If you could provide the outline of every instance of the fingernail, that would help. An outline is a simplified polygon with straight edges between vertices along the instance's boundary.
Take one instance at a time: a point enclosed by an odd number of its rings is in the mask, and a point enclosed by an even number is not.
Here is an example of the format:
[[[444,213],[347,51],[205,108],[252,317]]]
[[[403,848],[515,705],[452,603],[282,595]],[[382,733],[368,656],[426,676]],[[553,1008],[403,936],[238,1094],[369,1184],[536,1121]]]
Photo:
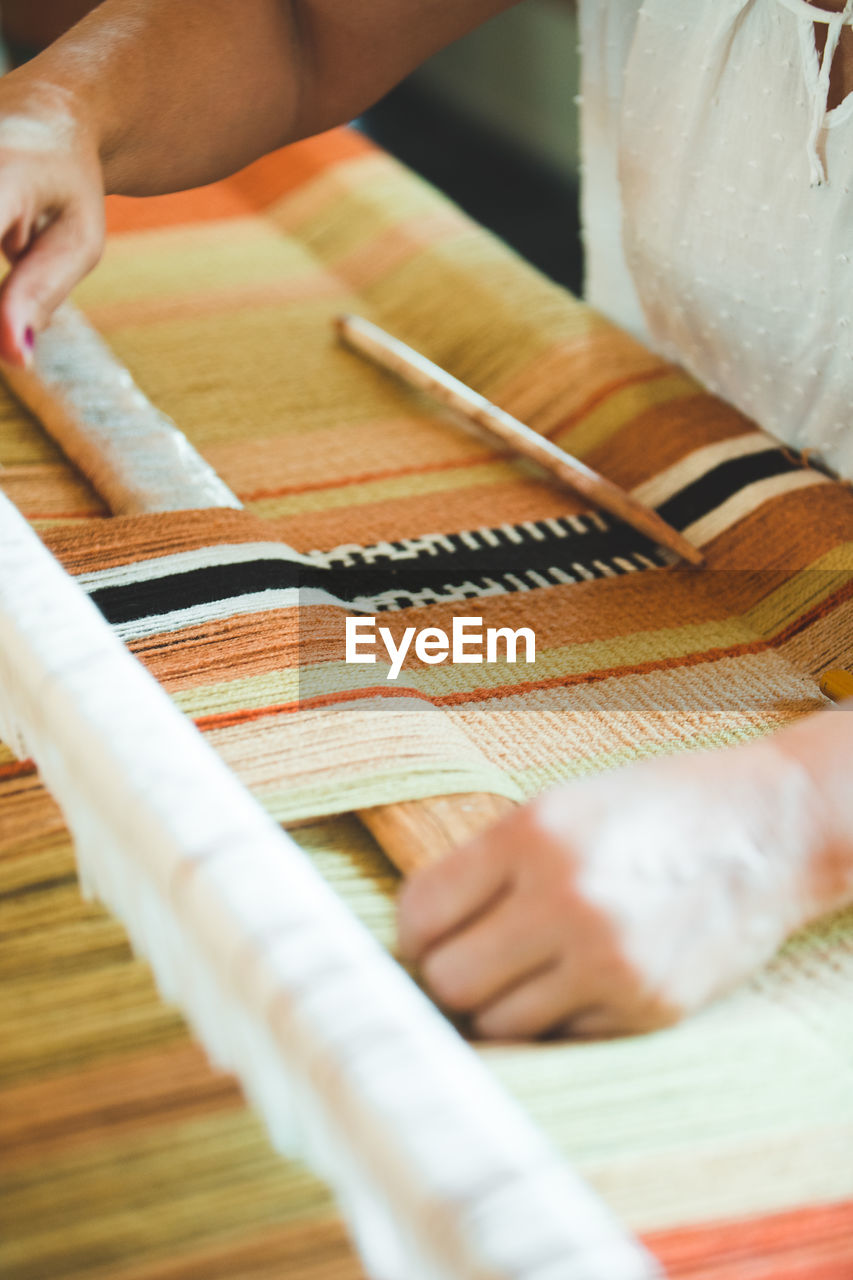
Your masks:
[[[28,367],[32,364],[34,356],[35,334],[32,326],[29,326],[24,330],[21,353],[23,358],[24,367]]]

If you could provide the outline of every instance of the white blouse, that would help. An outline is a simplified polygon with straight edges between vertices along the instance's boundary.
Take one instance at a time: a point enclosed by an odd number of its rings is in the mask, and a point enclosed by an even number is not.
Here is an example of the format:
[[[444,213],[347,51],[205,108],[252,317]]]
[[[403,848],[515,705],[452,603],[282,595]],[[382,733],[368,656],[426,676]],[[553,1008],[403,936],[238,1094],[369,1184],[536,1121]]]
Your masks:
[[[853,23],[853,0],[835,15],[798,0],[581,0],[583,212],[587,253],[587,295],[590,302],[680,364],[775,435],[797,448],[814,448],[836,470],[853,479],[853,93],[831,111],[826,108],[831,64],[843,23]],[[823,65],[815,52],[815,21],[828,26]]]

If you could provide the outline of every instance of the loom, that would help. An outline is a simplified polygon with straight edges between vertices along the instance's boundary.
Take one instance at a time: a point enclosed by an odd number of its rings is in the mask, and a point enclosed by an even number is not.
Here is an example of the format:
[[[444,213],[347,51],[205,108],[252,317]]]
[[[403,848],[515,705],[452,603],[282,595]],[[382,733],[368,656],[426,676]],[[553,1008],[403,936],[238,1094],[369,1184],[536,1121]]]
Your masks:
[[[523,1114],[531,1111],[623,1217],[631,1219],[674,1275],[699,1274],[710,1256],[729,1280],[748,1253],[754,1215],[778,1215],[792,1242],[807,1232],[843,1268],[849,1190],[843,1155],[847,1121],[841,1083],[795,1021],[801,990],[827,1046],[844,1049],[833,1016],[844,985],[808,981],[806,973],[842,973],[844,921],[817,931],[737,999],[669,1035],[621,1045],[487,1051],[484,1067],[328,890],[276,822],[270,821],[118,642],[100,616],[6,503],[2,508],[3,626],[7,698],[2,737],[34,755],[71,821],[84,883],[115,910],[216,1061],[235,1069],[279,1152],[304,1155],[334,1188],[371,1276],[653,1276],[659,1269]],[[646,414],[634,463],[621,478],[652,504],[669,504],[696,541],[711,547],[725,587],[724,607],[667,575],[583,562],[560,590],[610,612],[612,638],[584,628],[569,652],[559,626],[528,711],[532,725],[561,712],[553,664],[559,661],[577,722],[561,732],[588,735],[595,750],[582,766],[597,768],[663,742],[667,749],[754,734],[821,705],[813,664],[841,661],[849,641],[849,496],[819,473],[785,459],[771,440],[533,278],[386,159],[337,141],[334,165],[313,163],[328,141],[295,151],[301,182],[272,188],[265,234],[241,221],[236,244],[262,247],[264,284],[226,282],[215,303],[272,295],[305,310],[316,347],[313,309],[345,280],[390,329],[415,266],[437,277],[437,304],[417,294],[406,337],[542,430],[566,420],[581,454]],[[75,312],[68,310],[39,352],[40,373],[17,391],[58,434],[114,512],[167,511],[140,517],[193,573],[215,542],[252,556],[259,537],[227,487],[144,398]],[[397,863],[420,860],[553,778],[554,737],[524,757],[533,781],[482,759],[486,733],[500,742],[508,718],[486,715],[479,730],[462,701],[441,730],[447,751],[459,749],[454,795],[434,796],[438,783],[407,780],[409,799],[388,803],[388,788],[361,781],[348,789]],[[471,524],[452,514],[445,527],[486,530],[469,536],[472,573],[491,563],[489,538],[522,539],[528,519],[531,572],[548,573],[550,547],[589,537],[610,556],[613,540],[553,502],[504,487]],[[836,1128],[821,1165],[810,1159],[806,1121],[793,1137],[800,1160],[781,1158],[789,1138],[773,1129],[774,1107],[790,1118],[795,1086],[746,1097],[760,1031],[775,1061],[796,1060],[817,1085],[813,1124],[830,1108]],[[95,598],[126,576],[120,538],[140,527],[129,518],[90,522],[92,550],[46,521],[42,535]],[[117,398],[155,448],[143,450],[144,483],[136,462],[79,436],[86,404],[75,403],[75,374],[96,352],[104,390],[88,425],[103,424]],[[481,270],[470,297],[493,276],[527,326],[484,329],[441,306],[471,261]],[[718,1062],[719,1092],[745,1139],[717,1150],[709,1127],[665,1093],[696,1087],[702,1114],[705,1060]],[[741,534],[759,509],[791,531],[791,568],[780,562],[764,584]],[[379,183],[383,201],[381,251],[372,266],[349,228],[365,224],[364,186]],[[429,514],[410,543],[419,591],[444,553]],[[608,1114],[622,1106],[623,1131],[638,1136],[621,1173],[607,1162]],[[326,562],[392,554],[363,518],[357,533]],[[97,322],[127,347],[128,300],[122,291],[95,306]],[[278,226],[298,228],[293,277],[270,277]],[[279,796],[274,816],[290,825],[315,813],[315,798]],[[210,192],[207,207],[243,208],[253,180]],[[275,531],[281,564],[315,562],[307,547]],[[684,712],[661,731],[658,697],[668,683]],[[158,628],[146,618],[119,626],[139,652]],[[156,307],[175,325],[198,304],[179,295]],[[229,479],[244,467],[225,441],[210,452]],[[702,679],[709,644],[730,701]],[[605,699],[613,684],[630,692],[630,724]],[[196,512],[190,541],[175,541],[190,489]],[[442,431],[440,464],[472,460]],[[673,1195],[691,1232],[666,1232]],[[511,608],[516,587],[498,585],[488,607]],[[657,1165],[642,1158],[657,1132],[665,1138]],[[682,1123],[700,1155],[666,1135]],[[395,198],[405,211],[389,232],[384,211]],[[170,252],[168,234],[153,231],[157,262]],[[387,417],[400,412],[398,402],[370,389]],[[749,1136],[764,1124],[774,1139],[763,1151]],[[821,513],[820,532],[800,518],[808,503]],[[197,395],[212,375],[199,348]],[[305,279],[305,244],[323,265]],[[261,467],[239,491],[262,490]],[[178,706],[195,715],[196,700],[179,692]],[[322,411],[339,414],[333,387]],[[144,282],[135,314],[151,306]],[[461,723],[478,748],[453,737]],[[687,415],[695,445],[680,442]],[[627,1085],[637,1079],[646,1111]],[[261,878],[278,891],[252,892]],[[650,607],[661,633],[648,633]],[[409,442],[393,457],[409,462]]]
[[[74,835],[82,884],[115,912],[152,966],[162,993],[181,1007],[214,1061],[237,1075],[281,1152],[302,1158],[334,1187],[373,1280],[496,1277],[643,1280],[659,1270],[516,1110],[458,1039],[322,884],[283,832],[272,824],[110,633],[107,626],[3,498],[0,502],[0,736],[22,756],[32,756]],[[67,303],[41,340],[33,370],[7,374],[11,384],[118,514],[239,504],[173,424],[153,408],[79,314]],[[408,841],[400,860],[413,863],[434,832],[451,838],[488,816],[489,796],[379,810],[371,823],[390,841]]]

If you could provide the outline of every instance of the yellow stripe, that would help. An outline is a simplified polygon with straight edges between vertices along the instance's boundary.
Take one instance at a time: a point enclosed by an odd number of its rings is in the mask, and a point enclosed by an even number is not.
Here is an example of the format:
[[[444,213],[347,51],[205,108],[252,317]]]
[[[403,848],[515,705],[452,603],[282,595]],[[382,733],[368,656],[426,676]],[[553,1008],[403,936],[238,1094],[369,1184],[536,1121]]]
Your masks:
[[[697,385],[685,374],[678,371],[664,374],[660,377],[622,388],[605,397],[599,404],[567,429],[554,436],[555,442],[570,451],[581,456],[604,445],[639,416],[650,409],[672,403],[679,400],[697,397]]]
[[[444,469],[438,471],[385,478],[379,480],[270,499],[263,499],[249,504],[248,508],[254,515],[270,518],[342,509],[354,509],[362,506],[402,499],[411,499],[432,494],[490,485],[508,484],[519,479],[518,471],[511,463],[497,462]]]

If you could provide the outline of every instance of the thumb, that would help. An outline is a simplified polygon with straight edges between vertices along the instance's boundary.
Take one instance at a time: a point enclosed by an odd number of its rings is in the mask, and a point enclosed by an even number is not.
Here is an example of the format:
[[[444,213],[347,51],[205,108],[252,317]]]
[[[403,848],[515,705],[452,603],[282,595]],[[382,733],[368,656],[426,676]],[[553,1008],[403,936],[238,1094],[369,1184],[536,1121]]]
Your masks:
[[[65,299],[72,289],[99,261],[103,245],[103,214],[85,216],[82,211],[69,209],[61,213],[41,231],[13,265],[0,290],[0,357],[18,366],[29,363],[33,351],[35,335],[46,326],[57,306]]]

